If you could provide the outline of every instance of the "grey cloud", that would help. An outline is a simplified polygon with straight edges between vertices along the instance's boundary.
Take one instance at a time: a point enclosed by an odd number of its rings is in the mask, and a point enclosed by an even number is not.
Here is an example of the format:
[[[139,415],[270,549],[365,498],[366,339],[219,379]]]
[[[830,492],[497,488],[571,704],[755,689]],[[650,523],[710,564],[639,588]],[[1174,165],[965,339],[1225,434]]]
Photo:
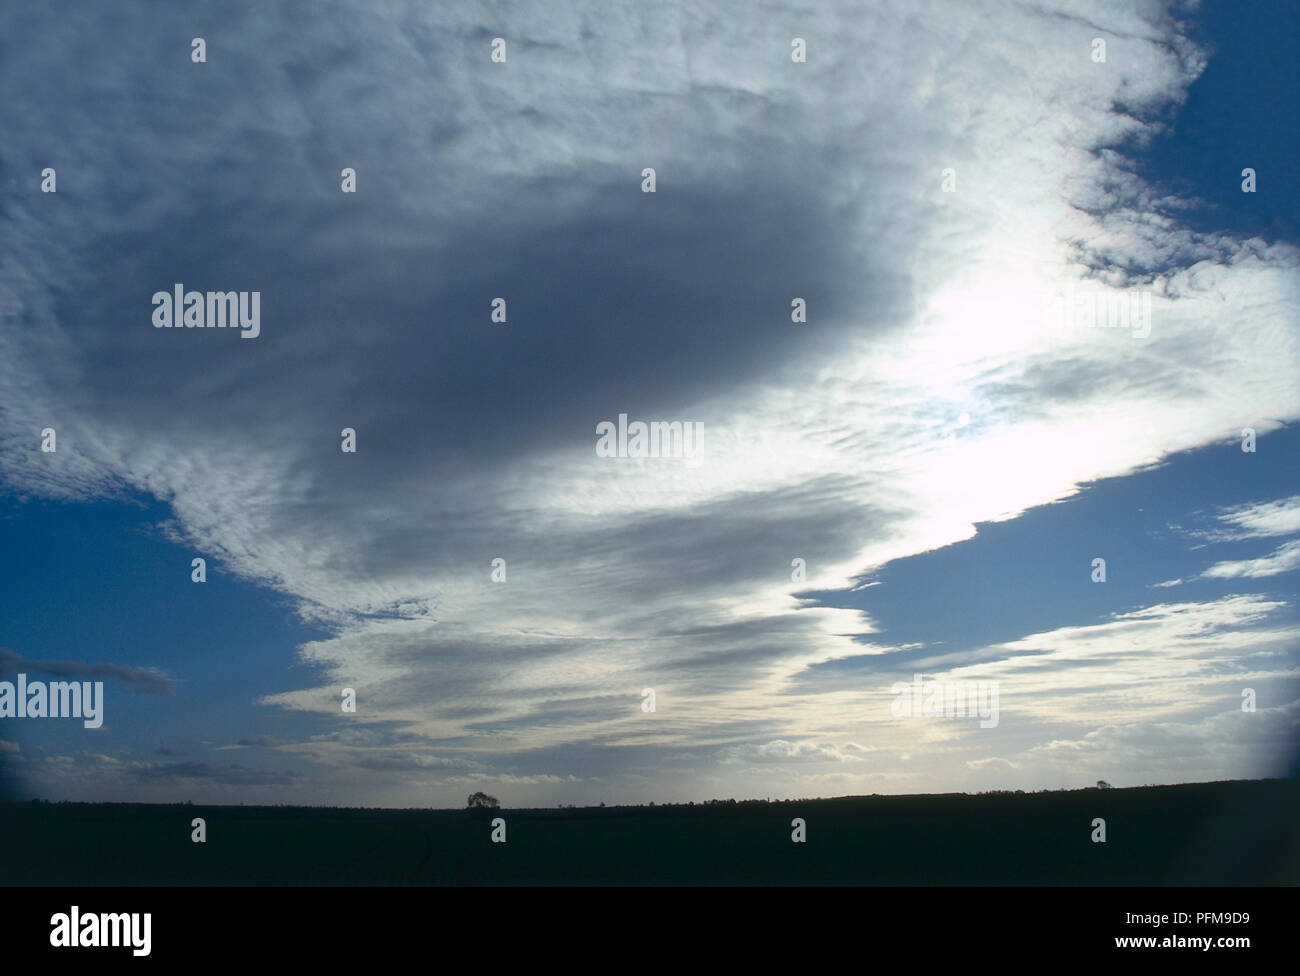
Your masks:
[[[130,763],[129,770],[132,776],[141,781],[181,781],[198,780],[234,786],[290,785],[302,779],[301,774],[288,771],[274,771],[256,770],[237,764],[217,765],[202,761],[162,763]]]
[[[54,660],[39,660],[29,659],[10,650],[0,647],[0,674],[12,674],[21,671],[41,672],[63,678],[72,678],[82,680],[118,680],[133,685],[142,693],[172,695],[174,691],[168,679],[157,671],[107,663],[92,663]]]
[[[462,758],[433,756],[416,753],[410,753],[403,755],[372,756],[357,760],[353,764],[361,768],[382,771],[414,771],[443,769],[466,770],[480,770],[484,768],[482,764]]]
[[[246,737],[237,741],[236,745],[244,747],[273,747],[281,744],[279,740],[274,737],[265,735],[257,735],[259,736]]]

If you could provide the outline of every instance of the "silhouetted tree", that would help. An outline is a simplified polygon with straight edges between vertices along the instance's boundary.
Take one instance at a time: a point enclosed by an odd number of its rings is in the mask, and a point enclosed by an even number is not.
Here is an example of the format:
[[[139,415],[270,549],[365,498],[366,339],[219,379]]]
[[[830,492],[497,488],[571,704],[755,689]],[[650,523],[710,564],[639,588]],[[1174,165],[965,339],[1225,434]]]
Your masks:
[[[467,802],[468,809],[477,809],[484,808],[486,809],[499,808],[500,804],[498,799],[483,792],[479,791],[469,796]]]

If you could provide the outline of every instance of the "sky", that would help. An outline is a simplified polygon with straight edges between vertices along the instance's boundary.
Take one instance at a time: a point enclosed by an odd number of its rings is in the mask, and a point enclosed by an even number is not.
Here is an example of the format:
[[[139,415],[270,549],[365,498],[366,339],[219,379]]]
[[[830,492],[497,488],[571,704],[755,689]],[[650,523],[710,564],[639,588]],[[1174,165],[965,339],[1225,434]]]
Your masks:
[[[1163,2],[595,3],[420,4],[392,1],[313,8],[253,3],[8,5],[0,21],[0,480],[0,681],[103,681],[103,723],[0,715],[0,790],[54,800],[455,807],[480,789],[515,807],[1157,784],[1294,775],[1300,740],[1300,143],[1295,126],[1300,5]],[[257,292],[259,329],[155,328],[156,292]],[[598,429],[621,418],[697,425],[690,456],[603,456]],[[996,697],[998,716],[899,713],[916,674],[924,687]]]

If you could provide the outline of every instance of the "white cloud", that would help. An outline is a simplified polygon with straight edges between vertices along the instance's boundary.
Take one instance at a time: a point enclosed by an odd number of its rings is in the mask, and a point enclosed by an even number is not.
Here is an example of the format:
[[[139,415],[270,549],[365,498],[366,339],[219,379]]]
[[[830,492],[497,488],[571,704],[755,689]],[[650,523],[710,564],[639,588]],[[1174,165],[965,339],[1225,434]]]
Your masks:
[[[1193,722],[1138,722],[1098,727],[1077,740],[1055,740],[1027,751],[1021,760],[1028,763],[1068,766],[1085,779],[1095,774],[1105,775],[1113,785],[1142,785],[1173,775],[1184,781],[1213,778],[1217,769],[1236,769],[1236,778],[1256,778],[1278,774],[1267,758],[1287,753],[1300,733],[1300,700],[1251,713],[1234,710],[1221,712]]]
[[[1218,518],[1232,528],[1228,531],[1216,536],[1215,540],[1260,538],[1300,533],[1300,495],[1294,495],[1286,498],[1234,507],[1224,510]]]
[[[789,763],[854,762],[860,761],[864,755],[875,750],[871,747],[851,742],[840,744],[825,742],[802,742],[794,743],[780,739],[761,745],[748,745],[732,747],[722,751],[720,761],[724,763],[757,762]]]
[[[1208,568],[1202,575],[1213,578],[1263,578],[1300,569],[1300,539],[1283,544],[1270,554],[1259,558],[1218,562]]]

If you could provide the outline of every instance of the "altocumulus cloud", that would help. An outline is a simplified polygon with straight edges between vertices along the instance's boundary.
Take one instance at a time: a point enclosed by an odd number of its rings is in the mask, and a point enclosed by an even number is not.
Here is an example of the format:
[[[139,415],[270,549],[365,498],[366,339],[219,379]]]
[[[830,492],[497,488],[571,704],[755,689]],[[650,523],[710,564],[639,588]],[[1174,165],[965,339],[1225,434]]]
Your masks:
[[[371,738],[322,733],[298,744],[322,764],[373,770],[515,768],[523,755],[545,751],[548,769],[503,774],[519,786],[556,786],[618,767],[559,768],[566,747],[622,747],[755,760],[855,760],[878,715],[878,689],[797,695],[790,680],[809,665],[857,656],[874,623],[858,611],[806,606],[796,589],[845,587],[870,567],[970,537],[977,521],[1006,518],[1252,423],[1261,430],[1297,416],[1296,249],[1181,227],[1177,199],[1152,194],[1118,146],[1143,146],[1206,64],[1160,2],[901,3],[771,6],[751,18],[724,4],[502,4],[490,26],[465,7],[348,4],[304,22],[266,4],[231,2],[208,28],[171,6],[87,7],[75,21],[38,5],[6,13],[0,116],[6,173],[31,174],[59,159],[59,207],[35,195],[9,196],[0,223],[0,477],[20,493],[68,500],[146,494],[170,503],[178,533],[233,574],[278,590],[330,635],[297,651],[318,677],[264,705],[337,717],[339,687],[358,688]],[[173,282],[262,292],[262,333],[254,342],[149,327],[149,295]],[[624,412],[704,423],[703,447],[691,463],[611,461],[594,456],[595,425]],[[1069,286],[1151,293],[1152,334],[1044,328],[1041,298]],[[192,762],[130,766],[133,777],[265,784],[282,775]],[[208,38],[209,64],[159,56],[200,31]],[[59,453],[42,456],[31,434],[58,417]],[[399,735],[431,758],[370,752]],[[507,65],[487,62],[495,33],[511,43]],[[489,324],[489,301],[508,298],[508,324]],[[358,170],[358,194],[338,192],[343,165]],[[342,427],[358,430],[358,454],[338,452]],[[792,297],[808,300],[808,325],[790,324]],[[789,60],[793,34],[809,40],[808,63]],[[1093,36],[1109,40],[1107,64],[1088,59]],[[1244,330],[1269,339],[1216,353]],[[653,716],[637,708],[642,686],[659,694]],[[639,192],[644,166],[657,168],[658,192]],[[489,562],[506,558],[508,582],[490,583]],[[807,582],[790,582],[791,557],[807,559]],[[75,49],[77,72],[48,70]],[[941,192],[943,169],[956,171],[957,193]],[[1084,638],[1060,633],[1046,652]],[[953,769],[980,758],[955,749]]]

